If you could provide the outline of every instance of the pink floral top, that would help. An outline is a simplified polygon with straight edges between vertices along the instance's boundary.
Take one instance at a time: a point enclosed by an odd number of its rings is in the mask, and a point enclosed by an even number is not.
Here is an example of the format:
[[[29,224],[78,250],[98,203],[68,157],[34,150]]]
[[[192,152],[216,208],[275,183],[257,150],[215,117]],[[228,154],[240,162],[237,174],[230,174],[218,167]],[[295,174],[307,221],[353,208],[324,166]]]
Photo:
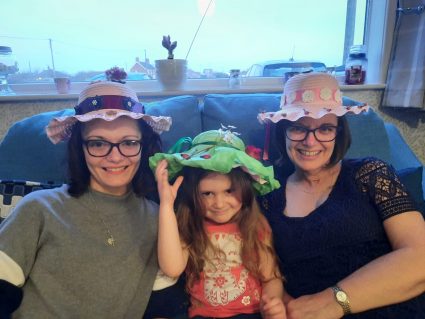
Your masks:
[[[190,291],[191,299],[191,306],[189,310],[189,317],[202,316],[222,318],[244,313],[258,313],[261,296],[261,284],[259,280],[252,276],[242,264],[241,255],[242,238],[237,224],[233,223],[221,225],[218,225],[205,222],[205,229],[208,233],[212,243],[224,253],[218,254],[208,250],[207,254],[210,260],[206,262],[204,270],[201,274],[201,279],[195,282]]]

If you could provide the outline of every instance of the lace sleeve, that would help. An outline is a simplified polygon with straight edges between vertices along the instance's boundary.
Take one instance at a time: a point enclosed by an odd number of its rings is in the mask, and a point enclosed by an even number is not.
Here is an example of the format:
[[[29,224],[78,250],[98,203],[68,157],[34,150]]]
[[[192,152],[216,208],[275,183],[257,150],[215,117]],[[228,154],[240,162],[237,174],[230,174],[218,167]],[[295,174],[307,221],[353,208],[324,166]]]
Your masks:
[[[365,160],[357,172],[356,177],[356,181],[362,192],[367,193],[371,201],[376,207],[379,212],[382,219],[384,220],[390,217],[404,212],[418,210],[408,193],[406,187],[402,184],[393,167],[380,160],[371,158]]]

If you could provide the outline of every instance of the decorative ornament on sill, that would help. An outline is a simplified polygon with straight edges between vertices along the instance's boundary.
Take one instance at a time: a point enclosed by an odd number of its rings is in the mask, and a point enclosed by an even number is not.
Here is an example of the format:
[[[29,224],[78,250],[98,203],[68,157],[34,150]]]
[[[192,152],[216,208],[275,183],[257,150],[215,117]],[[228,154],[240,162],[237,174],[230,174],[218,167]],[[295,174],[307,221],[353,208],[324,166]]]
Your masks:
[[[127,77],[127,73],[124,70],[123,68],[120,68],[116,66],[105,71],[106,78],[108,81],[117,82],[124,84],[126,82],[124,81]]]
[[[166,36],[163,36],[162,42],[162,46],[167,49],[168,53],[168,59],[174,59],[174,55],[173,52],[174,50],[177,46],[177,41],[175,41],[171,42],[171,40],[170,35]]]

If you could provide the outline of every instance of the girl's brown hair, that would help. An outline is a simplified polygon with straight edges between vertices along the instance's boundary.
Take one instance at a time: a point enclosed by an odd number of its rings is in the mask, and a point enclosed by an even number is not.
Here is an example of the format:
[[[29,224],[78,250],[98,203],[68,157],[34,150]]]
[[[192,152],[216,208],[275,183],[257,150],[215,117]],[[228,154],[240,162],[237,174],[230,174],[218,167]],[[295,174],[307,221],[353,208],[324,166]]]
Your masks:
[[[204,216],[205,214],[199,192],[199,182],[208,175],[215,172],[197,168],[185,167],[183,170],[184,181],[180,189],[177,205],[177,219],[181,239],[188,250],[189,254],[188,264],[186,268],[187,282],[187,286],[191,287],[195,281],[200,279],[200,275],[207,260],[206,253],[207,249],[215,249],[204,229]],[[243,264],[248,271],[261,281],[268,280],[261,275],[259,255],[260,252],[266,252],[274,258],[268,262],[276,263],[275,253],[271,241],[271,230],[265,218],[260,211],[252,185],[252,180],[250,176],[239,168],[235,168],[231,172],[227,174],[231,180],[232,185],[241,195],[242,207],[235,220],[239,227],[242,238],[241,256]]]

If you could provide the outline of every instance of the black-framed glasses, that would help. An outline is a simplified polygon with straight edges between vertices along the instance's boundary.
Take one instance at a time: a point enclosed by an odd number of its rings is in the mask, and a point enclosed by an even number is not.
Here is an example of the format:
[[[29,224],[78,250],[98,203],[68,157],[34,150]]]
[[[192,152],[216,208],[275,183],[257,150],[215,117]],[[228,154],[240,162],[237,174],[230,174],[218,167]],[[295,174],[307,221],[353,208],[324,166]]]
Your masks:
[[[309,133],[312,132],[317,141],[322,142],[329,142],[335,140],[336,137],[340,129],[338,126],[328,125],[323,125],[314,129],[309,129],[303,126],[299,125],[290,125],[285,129],[285,133],[286,137],[290,140],[299,142],[303,141],[307,138]]]
[[[87,140],[83,142],[89,154],[94,157],[103,157],[109,155],[114,147],[118,147],[117,148],[120,154],[126,157],[131,157],[136,156],[140,153],[142,145],[141,141],[137,140],[124,140],[118,143],[112,143],[108,141],[102,140],[94,140]]]

